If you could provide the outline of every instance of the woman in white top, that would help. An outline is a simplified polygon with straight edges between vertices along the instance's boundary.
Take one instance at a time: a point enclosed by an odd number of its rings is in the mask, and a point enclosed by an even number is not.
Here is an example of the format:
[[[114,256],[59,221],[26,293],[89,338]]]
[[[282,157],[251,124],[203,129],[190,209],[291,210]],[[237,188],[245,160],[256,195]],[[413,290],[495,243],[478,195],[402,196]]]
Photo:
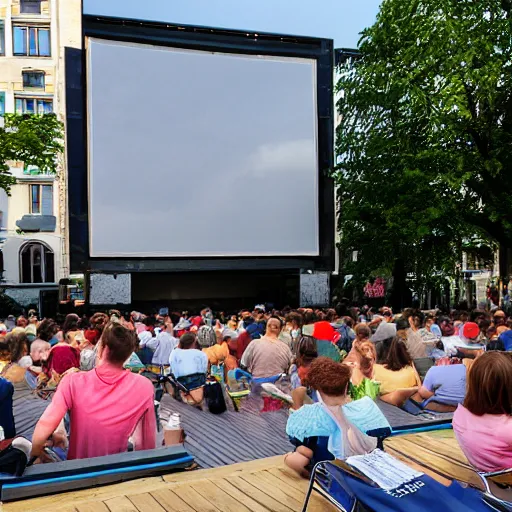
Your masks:
[[[208,358],[206,354],[197,348],[196,334],[190,333],[186,333],[181,336],[179,344],[170,354],[169,362],[171,372],[179,383],[189,390],[189,393],[181,393],[182,399],[192,405],[198,405],[202,402],[204,395],[204,386],[206,382],[206,376],[208,365]]]

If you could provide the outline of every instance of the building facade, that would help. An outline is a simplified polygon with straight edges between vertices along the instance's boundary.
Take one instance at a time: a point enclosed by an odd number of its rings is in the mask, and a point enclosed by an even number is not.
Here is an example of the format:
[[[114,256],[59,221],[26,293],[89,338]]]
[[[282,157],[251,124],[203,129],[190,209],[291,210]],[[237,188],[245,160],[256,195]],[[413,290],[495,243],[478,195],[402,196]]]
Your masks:
[[[56,113],[61,122],[65,122],[65,47],[79,48],[81,43],[81,6],[79,0],[0,0],[0,115],[11,112],[37,114]],[[23,162],[9,162],[11,173],[17,179],[9,197],[4,191],[0,191],[0,247],[3,258],[1,286],[6,293],[23,306],[39,305],[40,291],[57,288],[59,280],[68,274],[68,257],[66,199],[66,159],[64,154],[59,157],[58,170],[55,175],[42,174],[38,169],[25,166]]]

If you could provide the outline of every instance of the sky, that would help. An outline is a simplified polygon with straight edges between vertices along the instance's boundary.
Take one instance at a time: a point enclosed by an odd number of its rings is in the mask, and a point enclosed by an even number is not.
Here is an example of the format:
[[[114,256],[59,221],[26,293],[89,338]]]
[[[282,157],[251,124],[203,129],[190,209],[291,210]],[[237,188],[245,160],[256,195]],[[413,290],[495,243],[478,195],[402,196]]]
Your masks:
[[[373,25],[381,0],[84,0],[84,13],[132,18],[211,27],[271,32],[307,36],[332,38],[336,48],[356,48],[360,33],[365,27]]]

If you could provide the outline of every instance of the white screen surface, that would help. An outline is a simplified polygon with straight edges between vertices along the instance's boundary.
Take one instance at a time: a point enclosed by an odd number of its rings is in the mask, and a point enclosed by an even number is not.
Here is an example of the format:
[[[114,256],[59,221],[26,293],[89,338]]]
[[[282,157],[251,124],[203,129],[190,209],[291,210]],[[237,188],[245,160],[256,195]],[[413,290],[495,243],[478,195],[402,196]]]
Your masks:
[[[87,77],[89,150],[89,209],[90,253],[91,257],[315,256],[319,254],[318,229],[318,175],[316,105],[316,64],[314,60],[237,55],[166,48],[135,44],[105,41],[91,38],[88,42]]]

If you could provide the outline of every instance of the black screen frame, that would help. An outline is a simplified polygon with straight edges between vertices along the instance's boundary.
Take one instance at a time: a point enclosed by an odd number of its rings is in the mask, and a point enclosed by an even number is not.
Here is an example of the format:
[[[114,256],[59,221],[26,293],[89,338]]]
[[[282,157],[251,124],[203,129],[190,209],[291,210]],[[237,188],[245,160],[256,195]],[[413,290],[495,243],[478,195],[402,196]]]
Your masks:
[[[82,50],[66,48],[66,106],[70,269],[72,273],[99,272],[154,272],[236,270],[278,270],[287,271],[303,269],[328,271],[334,269],[334,241],[335,219],[334,184],[328,173],[334,166],[334,117],[333,84],[334,58],[333,41],[328,39],[217,29],[129,19],[90,15],[84,15],[82,19]],[[267,55],[315,59],[317,63],[317,102],[319,193],[319,255],[299,257],[157,257],[151,258],[91,257],[89,250],[87,98],[86,71],[86,42],[89,37],[117,41],[229,53]],[[129,226],[118,226],[123,229],[129,230]]]

